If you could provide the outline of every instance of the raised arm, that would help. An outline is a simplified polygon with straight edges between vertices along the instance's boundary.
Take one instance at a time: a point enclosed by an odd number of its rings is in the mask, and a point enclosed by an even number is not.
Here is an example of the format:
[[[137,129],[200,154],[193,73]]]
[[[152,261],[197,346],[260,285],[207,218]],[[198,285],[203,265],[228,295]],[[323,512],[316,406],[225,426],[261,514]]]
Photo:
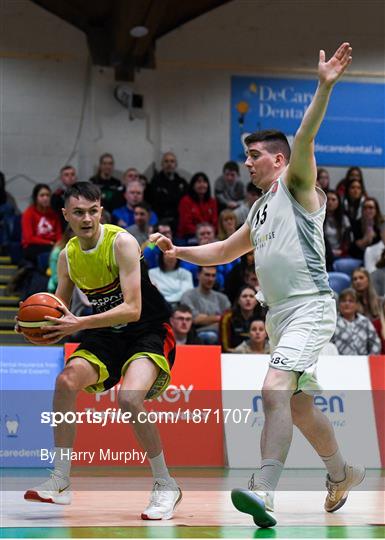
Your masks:
[[[314,154],[314,141],[326,112],[329,99],[334,85],[343,74],[351,62],[351,55],[352,49],[349,43],[343,43],[328,62],[325,61],[325,52],[321,50],[319,56],[318,72],[319,82],[316,92],[309,106],[304,115],[303,119],[294,139],[290,161],[285,176],[285,182],[298,201],[306,207],[309,205],[309,192],[315,193],[316,173],[316,166]]]
[[[188,247],[174,246],[170,240],[158,232],[150,236],[150,241],[155,243],[164,252],[170,252],[180,259],[202,266],[215,266],[221,264],[225,264],[234,260],[253,249],[253,246],[250,239],[250,229],[246,222],[233,234],[225,240],[200,246],[192,246]]]

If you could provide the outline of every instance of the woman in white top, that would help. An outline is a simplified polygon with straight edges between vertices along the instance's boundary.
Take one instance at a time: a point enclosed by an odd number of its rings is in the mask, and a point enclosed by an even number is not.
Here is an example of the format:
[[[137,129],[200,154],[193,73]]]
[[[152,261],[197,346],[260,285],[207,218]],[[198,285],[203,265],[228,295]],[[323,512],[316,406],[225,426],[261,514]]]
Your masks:
[[[160,251],[159,258],[159,267],[153,268],[149,270],[149,276],[151,281],[158,289],[167,301],[172,304],[179,302],[184,292],[194,288],[192,273],[189,270],[179,267],[180,261],[174,255],[166,254]]]

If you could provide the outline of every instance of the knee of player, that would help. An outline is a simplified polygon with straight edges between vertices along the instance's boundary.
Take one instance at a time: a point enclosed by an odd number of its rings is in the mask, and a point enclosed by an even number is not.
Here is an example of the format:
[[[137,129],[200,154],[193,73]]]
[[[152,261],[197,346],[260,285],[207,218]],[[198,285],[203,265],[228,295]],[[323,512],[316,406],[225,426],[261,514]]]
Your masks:
[[[312,421],[314,411],[313,407],[306,408],[299,406],[298,407],[294,404],[292,402],[291,407],[291,412],[293,424],[297,426],[303,425],[307,423]]]
[[[79,391],[81,388],[79,385],[79,383],[76,372],[72,367],[68,367],[59,374],[56,379],[56,384],[55,386],[56,392],[71,393]]]
[[[287,407],[290,401],[292,392],[288,390],[283,390],[278,387],[274,385],[267,385],[263,387],[261,394],[262,394],[262,398],[263,406],[265,411],[269,409],[270,410],[282,407],[282,406]]]
[[[118,404],[122,411],[126,411],[130,412],[134,414],[142,410],[144,398],[143,397],[143,393],[139,391],[133,390],[129,390],[120,390],[118,397]]]

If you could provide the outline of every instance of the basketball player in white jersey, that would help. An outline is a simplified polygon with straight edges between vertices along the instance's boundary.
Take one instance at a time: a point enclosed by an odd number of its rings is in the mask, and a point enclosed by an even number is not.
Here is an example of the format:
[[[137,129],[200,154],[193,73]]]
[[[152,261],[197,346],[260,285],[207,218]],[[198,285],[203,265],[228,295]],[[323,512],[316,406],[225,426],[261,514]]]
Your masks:
[[[273,495],[284,465],[292,439],[293,423],[297,426],[323,460],[328,471],[325,510],[332,513],[345,503],[349,490],[363,480],[365,473],[364,467],[348,465],[340,454],[331,423],[314,404],[311,392],[318,389],[315,368],[320,351],[333,335],[336,321],[336,307],[328,284],[322,226],[325,214],[325,194],[316,187],[316,166],[314,154],[314,140],[324,117],[333,87],[351,62],[351,48],[349,43],[343,43],[329,61],[325,61],[325,51],[320,51],[318,68],[319,84],[295,137],[291,153],[285,134],[275,131],[264,131],[251,134],[245,140],[247,158],[245,163],[250,173],[251,181],[265,193],[252,207],[245,224],[226,240],[203,246],[191,247],[177,247],[159,233],[151,237],[163,251],[173,253],[179,258],[203,266],[227,263],[254,249],[256,270],[263,295],[258,297],[269,307],[266,324],[272,351],[269,368],[262,389],[265,420],[261,441],[262,463],[256,479],[250,490],[232,490],[232,500],[237,509],[252,515],[256,524],[261,527],[273,526],[276,522],[273,516]]]

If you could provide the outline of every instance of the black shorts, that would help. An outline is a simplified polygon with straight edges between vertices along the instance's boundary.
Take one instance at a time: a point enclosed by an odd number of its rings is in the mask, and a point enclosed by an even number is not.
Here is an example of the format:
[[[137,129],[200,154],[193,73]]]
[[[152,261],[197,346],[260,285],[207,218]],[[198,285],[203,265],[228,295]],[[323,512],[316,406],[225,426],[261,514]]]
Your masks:
[[[171,327],[167,322],[153,327],[136,335],[125,332],[115,332],[109,329],[93,330],[86,331],[83,339],[76,350],[72,353],[68,360],[78,357],[83,358],[98,368],[99,378],[97,383],[86,388],[85,390],[92,393],[105,391],[116,385],[125,373],[131,361],[144,356],[149,358],[160,367],[159,375],[147,395],[147,399],[155,398],[165,390],[169,383],[171,376],[170,372],[175,359],[175,340]]]

